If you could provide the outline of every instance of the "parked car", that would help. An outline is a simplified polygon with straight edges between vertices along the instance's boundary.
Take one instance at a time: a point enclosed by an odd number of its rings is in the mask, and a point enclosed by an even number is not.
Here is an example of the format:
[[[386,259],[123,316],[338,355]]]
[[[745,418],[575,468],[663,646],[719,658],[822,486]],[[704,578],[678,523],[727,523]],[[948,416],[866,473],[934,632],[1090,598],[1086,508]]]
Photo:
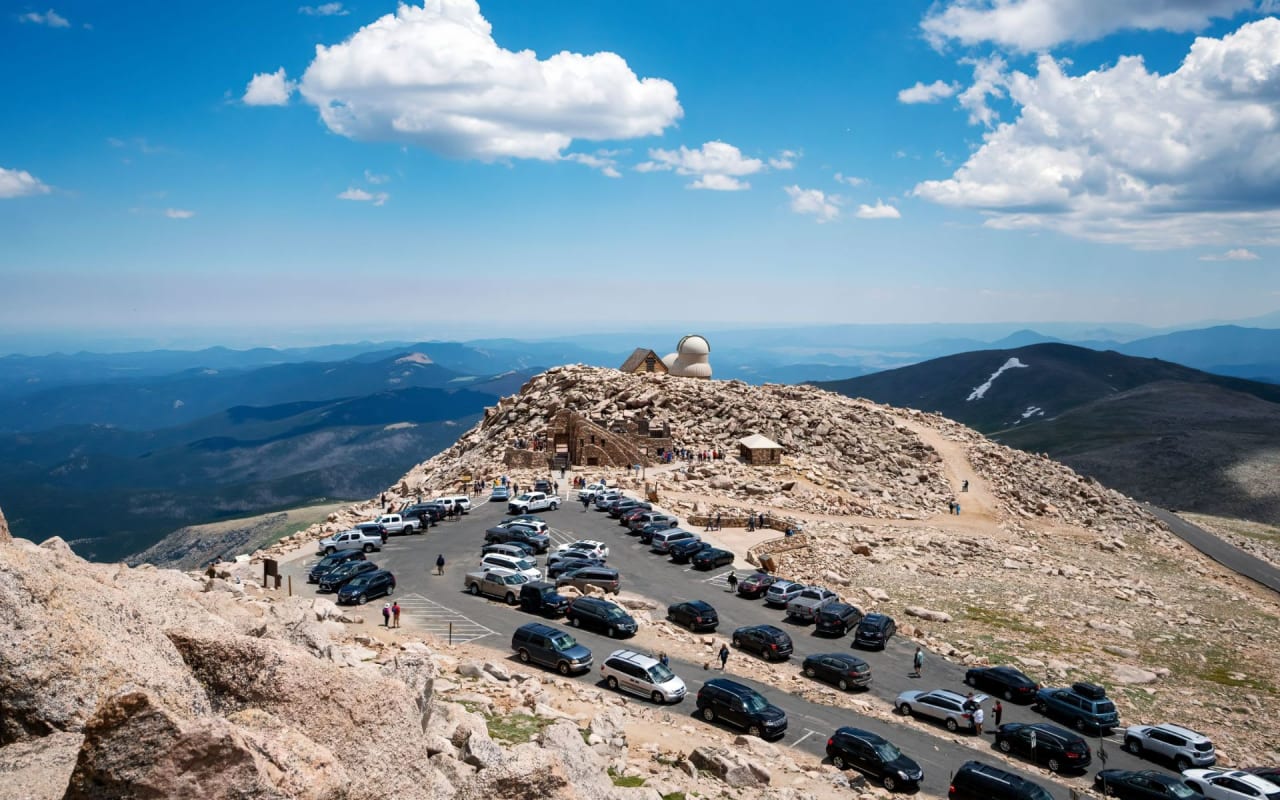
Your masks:
[[[714,631],[718,625],[718,613],[712,606],[704,601],[697,600],[682,602],[670,605],[667,611],[667,619],[692,631]]]
[[[1184,782],[1191,788],[1199,792],[1211,800],[1280,800],[1280,786],[1253,774],[1239,770],[1188,769],[1182,772]]]
[[[1173,723],[1152,726],[1136,725],[1127,727],[1124,737],[1124,749],[1134,755],[1160,759],[1172,764],[1179,772],[1195,767],[1206,768],[1216,764],[1216,753],[1213,743],[1204,735]]]
[[[678,528],[673,528],[653,534],[650,542],[652,551],[661,554],[667,554],[673,546],[680,542],[691,540],[701,540],[697,534]]]
[[[1244,770],[1277,784],[1280,785],[1280,767],[1272,766],[1262,767],[1249,768]]]
[[[385,543],[389,537],[390,533],[387,527],[375,521],[363,521],[355,524],[352,529],[361,531],[371,536],[376,536],[381,543]]]
[[[856,687],[868,687],[871,681],[871,670],[867,662],[850,654],[838,653],[812,654],[803,660],[802,671],[807,677],[819,680],[835,685],[844,692]]]
[[[569,600],[558,593],[554,584],[548,582],[538,581],[524,584],[520,588],[519,602],[522,610],[550,617],[561,615],[567,611]]]
[[[653,525],[668,528],[678,527],[680,521],[675,516],[650,510],[646,510],[636,514],[628,515],[626,526],[632,530],[638,530],[648,525]]]
[[[501,544],[488,544],[482,547],[481,555],[499,554],[518,559],[532,559],[536,552],[536,547],[526,542],[515,541]]]
[[[534,483],[533,490],[537,492],[541,492],[549,494],[553,492],[553,484],[548,479],[537,479]]]
[[[318,551],[323,554],[331,554],[341,550],[357,549],[367,553],[381,550],[382,544],[381,536],[356,529],[350,529],[318,541]]]
[[[818,612],[815,621],[815,633],[843,636],[856,627],[863,617],[863,612],[855,606],[845,603],[831,603]]]
[[[764,595],[766,605],[784,607],[806,587],[802,584],[779,578],[769,586]]]
[[[612,518],[621,518],[623,514],[631,510],[642,509],[646,511],[653,509],[650,503],[636,499],[629,498],[621,499],[617,502],[610,505],[608,512]]]
[[[603,566],[603,562],[588,554],[576,551],[571,551],[563,553],[554,553],[548,557],[546,575],[547,579],[555,579],[569,572],[588,567]]]
[[[839,596],[833,591],[821,586],[807,586],[794,597],[789,600],[786,606],[786,614],[789,619],[807,622],[814,621],[820,611],[828,606],[839,602]]]
[[[773,625],[764,624],[740,627],[734,630],[732,637],[732,644],[736,648],[752,652],[769,661],[787,660],[793,651],[793,644],[789,634]]]
[[[864,616],[855,629],[852,644],[853,646],[883,650],[896,631],[896,622],[887,615],[879,613],[871,613]]]
[[[606,560],[609,555],[609,547],[604,542],[596,540],[579,540],[574,542],[561,545],[557,548],[557,552],[564,552],[572,550],[579,551],[592,555],[602,561]]]
[[[510,489],[505,486],[494,486],[490,493],[489,502],[500,502],[504,503],[509,501],[511,497]]]
[[[550,538],[545,534],[536,532],[530,528],[522,525],[493,526],[485,531],[484,542],[490,543],[526,542],[534,547],[537,553],[546,552],[550,545]]]
[[[536,564],[533,560],[525,558],[514,558],[503,554],[492,553],[482,556],[480,563],[480,569],[499,569],[508,570],[525,576],[529,580],[542,580],[542,571],[536,568]]]
[[[767,573],[758,572],[739,580],[737,590],[737,594],[742,597],[750,599],[756,599],[764,595],[767,591],[779,578]]]
[[[894,704],[899,713],[905,716],[917,715],[940,721],[951,732],[975,730],[971,708],[966,697],[955,692],[940,689],[931,691],[909,690],[899,694]],[[971,699],[973,704],[980,704],[987,699],[987,695],[974,695]]]
[[[386,529],[387,533],[393,535],[407,535],[415,533],[421,533],[424,526],[419,519],[415,517],[403,516],[397,512],[393,514],[383,514],[377,518],[376,523]]]
[[[1042,688],[1037,691],[1033,707],[1037,711],[1064,721],[1079,730],[1096,730],[1101,736],[1109,735],[1119,723],[1118,713],[1113,702],[1106,697],[1104,688],[1094,684],[1078,682],[1067,688]]]
[[[1039,784],[997,767],[975,761],[969,761],[960,766],[952,778],[948,793],[949,800],[1053,800],[1052,795]]]
[[[651,656],[629,650],[617,650],[610,654],[601,665],[601,673],[609,688],[628,692],[648,698],[656,704],[680,702],[687,693],[686,685],[669,667]]]
[[[1093,784],[1096,791],[1108,797],[1116,797],[1122,800],[1205,800],[1201,793],[1191,788],[1178,777],[1153,770],[1135,771],[1116,769],[1105,769],[1095,774]]]
[[[600,493],[608,489],[607,485],[602,483],[593,483],[578,491],[577,500],[588,499],[593,500]]]
[[[1045,765],[1051,772],[1082,771],[1091,763],[1092,755],[1089,745],[1079,734],[1049,723],[1037,723],[1027,724],[1010,722],[1001,725],[995,733],[995,746],[1004,753],[1027,757],[1035,763]]]
[[[1016,668],[1008,666],[973,667],[966,672],[965,683],[974,688],[983,689],[1008,701],[1015,702],[1031,702],[1039,686],[1036,682]]]
[[[594,506],[597,511],[607,511],[610,506],[624,498],[620,489],[613,488],[605,490],[596,494],[593,499]]]
[[[307,583],[318,583],[325,573],[339,565],[356,560],[366,560],[365,553],[360,549],[353,549],[334,552],[321,558],[308,574]]]
[[[595,585],[607,592],[618,594],[620,590],[620,576],[616,569],[604,567],[584,567],[567,572],[556,579],[556,586],[572,586],[584,592],[587,585]]]
[[[887,791],[910,790],[918,787],[923,778],[923,770],[917,762],[905,755],[893,744],[879,735],[860,729],[846,726],[837,729],[827,741],[826,752],[833,766],[840,770],[851,767],[880,781]]]
[[[490,568],[466,573],[463,582],[464,589],[474,595],[483,595],[504,600],[507,604],[512,605],[516,603],[523,586],[530,582],[530,577],[510,569],[498,568]]]
[[[737,682],[721,678],[715,678],[705,682],[697,694],[696,706],[703,719],[709,722],[720,720],[744,730],[750,735],[762,738],[779,738],[785,735],[788,721],[784,711],[768,702],[760,693],[749,687]]]
[[[714,549],[710,543],[696,539],[685,539],[672,544],[667,550],[671,563],[681,564],[690,562],[694,555],[705,550]]]
[[[548,533],[549,525],[542,517],[532,514],[523,514],[510,517],[498,523],[497,527],[512,526],[525,526],[531,528],[536,532],[540,534],[544,534]]]
[[[365,560],[361,561],[350,561],[335,567],[320,577],[318,590],[325,593],[336,592],[349,581],[358,575],[379,570],[378,566],[370,561]]]
[[[392,573],[387,570],[377,570],[372,572],[366,572],[353,578],[340,588],[337,593],[337,603],[342,604],[349,603],[363,605],[371,598],[393,594],[396,585],[396,581]]]
[[[709,547],[695,552],[690,559],[691,567],[701,570],[710,570],[718,567],[732,565],[736,558],[735,554],[728,550],[713,547]]]
[[[460,515],[469,513],[472,505],[469,497],[465,495],[451,495],[436,498],[430,501],[443,506],[447,511],[452,510],[454,514]]]
[[[635,619],[619,606],[603,599],[591,597],[580,597],[570,601],[565,617],[571,626],[577,627],[584,626],[604,631],[612,638],[634,635],[639,630]]]
[[[432,525],[436,524],[447,516],[447,508],[441,504],[426,502],[428,503],[416,503],[405,505],[399,512],[402,516],[414,518]]]
[[[557,510],[561,502],[559,496],[539,491],[523,493],[508,501],[508,513],[513,515],[526,514],[536,511],[549,510]]]
[[[592,664],[592,655],[589,649],[577,643],[571,635],[555,627],[539,623],[528,623],[519,627],[513,634],[511,646],[522,663],[534,663],[557,670],[562,676],[589,670]]]

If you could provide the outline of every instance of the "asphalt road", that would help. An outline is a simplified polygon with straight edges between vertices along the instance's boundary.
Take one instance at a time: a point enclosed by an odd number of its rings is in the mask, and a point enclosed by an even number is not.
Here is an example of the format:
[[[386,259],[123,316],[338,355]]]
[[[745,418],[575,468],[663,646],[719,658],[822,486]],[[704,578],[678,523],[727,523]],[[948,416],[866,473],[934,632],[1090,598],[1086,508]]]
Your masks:
[[[1280,592],[1280,570],[1242,550],[1167,510],[1148,504],[1143,504],[1146,509],[1166,524],[1179,537],[1199,551],[1225,567],[1274,591]]]
[[[728,593],[723,581],[728,569],[698,572],[651,553],[607,514],[571,504],[560,510],[540,514],[552,528],[552,546],[578,539],[599,539],[610,545],[609,565],[621,570],[623,591],[644,595],[663,606],[682,600],[702,599],[716,607],[721,621],[716,636],[728,640],[734,627],[771,622],[792,634],[795,650],[790,662],[798,672],[804,657],[817,652],[854,651],[873,667],[870,694],[890,703],[906,689],[969,691],[963,683],[965,668],[927,655],[922,679],[909,677],[914,643],[896,636],[882,653],[850,649],[850,638],[835,639],[815,636],[805,627],[786,622],[784,612]],[[504,504],[478,502],[471,513],[460,520],[442,522],[425,535],[392,538],[381,553],[370,554],[373,560],[397,575],[396,598],[416,625],[444,638],[451,623],[456,642],[472,640],[499,650],[509,650],[510,634],[522,623],[539,619],[497,601],[469,596],[462,588],[462,575],[478,565],[484,530],[506,517]],[[845,709],[809,702],[777,688],[736,676],[732,678],[748,683],[789,714],[788,732],[778,744],[824,755],[827,737],[841,725],[853,725],[886,737],[922,765],[926,789],[945,796],[952,772],[971,757],[1018,772],[1048,788],[1058,798],[1068,798],[1068,787],[1090,787],[1093,774],[1104,767],[1098,757],[1099,739],[1090,739],[1095,758],[1086,776],[1058,778],[1023,761],[1006,762],[991,746],[991,703],[986,703],[988,733],[979,744],[972,735],[951,735],[941,726],[919,719],[916,724],[890,723]],[[694,696],[704,680],[718,676],[720,671],[673,659],[672,668],[685,680],[690,695],[671,711],[688,713],[698,725],[708,724],[695,717]],[[576,679],[601,685],[597,666],[610,651],[626,647],[626,642],[582,629],[571,629],[574,636],[594,653],[593,669]],[[1135,758],[1122,750],[1115,733],[1105,741],[1106,767],[1125,769],[1165,769],[1160,765]],[[293,575],[295,591],[314,592],[316,587],[305,583],[305,571],[317,560],[313,557],[282,564],[283,573]],[[1004,722],[1045,721],[1027,707],[1005,702]],[[444,554],[447,564],[445,577],[434,576],[436,554]],[[730,656],[735,666],[756,657],[736,650]],[[742,563],[737,571],[740,577],[752,570]],[[647,702],[626,694],[633,702]]]

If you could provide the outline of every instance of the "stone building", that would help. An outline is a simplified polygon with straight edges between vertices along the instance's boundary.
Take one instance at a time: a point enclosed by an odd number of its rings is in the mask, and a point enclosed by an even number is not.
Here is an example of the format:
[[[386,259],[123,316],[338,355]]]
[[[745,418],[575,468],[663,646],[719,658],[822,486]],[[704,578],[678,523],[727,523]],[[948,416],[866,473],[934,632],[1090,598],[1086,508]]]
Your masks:
[[[709,363],[710,344],[701,335],[691,334],[683,337],[678,344],[676,352],[668,355],[662,359],[672,376],[708,379],[712,378],[712,369]]]
[[[646,374],[667,374],[669,370],[667,364],[653,350],[645,348],[637,348],[624,362],[620,368],[622,372],[641,375]]]
[[[738,441],[740,458],[743,463],[754,466],[768,466],[780,464],[783,447],[777,443],[760,434],[753,434]]]

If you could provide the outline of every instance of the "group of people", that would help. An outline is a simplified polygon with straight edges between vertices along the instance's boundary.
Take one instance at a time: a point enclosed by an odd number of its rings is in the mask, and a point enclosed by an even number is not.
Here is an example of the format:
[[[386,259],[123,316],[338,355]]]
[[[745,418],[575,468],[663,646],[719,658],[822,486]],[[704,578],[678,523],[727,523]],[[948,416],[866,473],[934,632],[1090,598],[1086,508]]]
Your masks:
[[[981,705],[975,698],[974,693],[970,690],[963,705],[964,709],[970,713],[976,734],[982,735],[985,719],[985,713]],[[913,656],[911,677],[921,678],[924,664],[924,653],[922,648],[918,646]],[[997,699],[992,710],[994,725],[998,729],[1002,721],[1003,710],[1002,703]]]
[[[708,515],[707,522],[704,531],[717,531],[721,530],[721,513],[718,511],[712,515]]]
[[[757,515],[754,511],[748,515],[748,523],[747,530],[752,532],[758,529],[762,530],[768,527],[766,514],[762,512]]]
[[[385,603],[382,611],[382,615],[384,619],[384,627],[400,628],[401,607],[398,602],[392,603]]]

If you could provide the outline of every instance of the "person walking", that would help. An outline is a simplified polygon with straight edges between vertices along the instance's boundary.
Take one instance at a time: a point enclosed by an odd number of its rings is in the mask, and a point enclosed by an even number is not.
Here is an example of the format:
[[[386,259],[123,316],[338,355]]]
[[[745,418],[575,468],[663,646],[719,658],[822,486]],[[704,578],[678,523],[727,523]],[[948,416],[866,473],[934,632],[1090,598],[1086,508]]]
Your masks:
[[[436,575],[444,575],[445,558],[442,554],[438,554],[436,561]]]
[[[727,579],[728,590],[732,593],[736,593],[738,582],[735,572],[730,572]]]
[[[969,487],[969,480],[965,479],[962,484],[962,492],[967,492]]]
[[[714,523],[714,530],[718,531],[721,530],[721,512],[717,511],[715,514]]]
[[[924,656],[922,648],[918,646],[913,657],[913,669],[912,676],[918,678],[922,676],[922,669],[924,661]]]
[[[401,608],[397,602],[393,603],[392,608],[393,627],[399,629],[400,625]]]
[[[661,652],[659,658],[660,663],[664,666],[670,667],[669,666],[670,661],[668,656],[665,652]]]
[[[718,655],[722,671],[725,670],[730,651],[727,644],[723,643],[719,651]]]
[[[584,494],[581,498],[581,502],[583,507],[584,514],[588,509],[590,502],[590,497]]]
[[[979,704],[972,713],[972,716],[975,732],[978,736],[983,734],[984,711],[981,706]]]
[[[994,725],[996,729],[1000,728],[1003,711],[1002,703],[997,699],[993,707],[993,713]]]
[[[384,619],[384,627],[390,627],[391,608],[390,603],[385,603],[382,609],[382,615]]]

